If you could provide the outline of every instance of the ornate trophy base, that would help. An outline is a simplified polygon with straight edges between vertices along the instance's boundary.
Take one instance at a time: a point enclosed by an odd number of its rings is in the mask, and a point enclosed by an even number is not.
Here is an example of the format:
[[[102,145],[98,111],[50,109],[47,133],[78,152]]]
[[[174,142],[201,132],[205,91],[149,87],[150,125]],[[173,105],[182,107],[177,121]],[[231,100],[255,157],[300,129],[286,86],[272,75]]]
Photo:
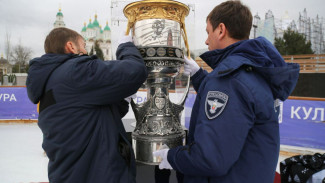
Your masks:
[[[132,144],[137,162],[150,165],[157,165],[161,162],[161,158],[159,157],[153,157],[153,152],[160,149],[160,147],[164,144],[165,144],[170,148],[176,147],[178,146],[185,145],[185,133],[183,130],[182,133],[178,134],[174,134],[166,136],[150,136],[149,139],[147,135],[140,135],[136,132],[132,132]]]

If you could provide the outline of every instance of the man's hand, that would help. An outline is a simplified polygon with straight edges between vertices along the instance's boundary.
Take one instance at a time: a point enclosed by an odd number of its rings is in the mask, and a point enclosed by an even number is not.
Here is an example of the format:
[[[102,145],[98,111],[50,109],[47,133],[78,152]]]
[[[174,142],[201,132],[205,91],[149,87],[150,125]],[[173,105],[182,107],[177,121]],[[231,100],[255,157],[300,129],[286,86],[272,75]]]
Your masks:
[[[127,97],[123,99],[129,103],[131,102],[131,100],[136,98],[137,97],[136,93],[128,97]]]
[[[133,40],[132,36],[128,35],[127,36],[125,30],[122,35],[121,35],[119,40],[118,43],[119,45],[123,43],[129,42],[133,42]]]
[[[167,159],[167,155],[168,155],[169,148],[168,146],[164,144],[160,149],[161,150],[154,151],[153,154],[154,157],[160,157],[161,159],[161,161],[159,165],[159,169],[173,169],[169,163]]]
[[[190,75],[192,77],[200,68],[198,64],[191,58],[188,58],[185,54],[184,57],[185,62],[184,67],[184,72],[183,74],[187,76]]]

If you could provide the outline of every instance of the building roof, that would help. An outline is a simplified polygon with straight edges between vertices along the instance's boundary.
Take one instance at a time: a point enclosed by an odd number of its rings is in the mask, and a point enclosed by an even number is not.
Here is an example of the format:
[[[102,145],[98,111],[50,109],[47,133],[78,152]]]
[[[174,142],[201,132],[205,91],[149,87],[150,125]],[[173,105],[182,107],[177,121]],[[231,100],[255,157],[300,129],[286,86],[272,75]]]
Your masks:
[[[108,26],[108,22],[106,22],[106,25],[103,30],[99,23],[97,19],[97,14],[95,14],[95,18],[93,22],[92,22],[90,18],[89,21],[89,22],[87,26],[85,24],[83,28],[82,27],[82,32],[84,32],[88,30],[86,29],[99,28],[101,33],[104,31],[111,31],[110,27]]]
[[[1,54],[0,60],[0,64],[9,64],[8,60],[3,57],[3,54]]]

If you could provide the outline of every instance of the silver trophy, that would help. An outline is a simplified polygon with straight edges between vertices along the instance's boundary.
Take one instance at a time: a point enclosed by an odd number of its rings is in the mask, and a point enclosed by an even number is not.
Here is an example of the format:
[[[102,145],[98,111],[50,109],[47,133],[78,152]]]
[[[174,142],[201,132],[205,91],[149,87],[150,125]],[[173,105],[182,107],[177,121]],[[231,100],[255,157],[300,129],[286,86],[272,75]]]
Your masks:
[[[133,100],[131,103],[136,119],[136,126],[132,136],[132,142],[137,162],[153,165],[157,165],[162,159],[153,157],[152,152],[159,150],[164,143],[171,148],[185,144],[185,133],[181,125],[180,118],[189,88],[189,77],[188,80],[186,90],[179,104],[172,103],[169,98],[169,88],[173,78],[178,75],[181,67],[184,63],[184,55],[181,46],[182,36],[187,50],[187,55],[189,56],[189,51],[184,21],[189,12],[189,8],[185,4],[170,0],[144,0],[128,4],[124,9],[124,13],[128,20],[128,24],[126,34],[131,30],[133,39],[145,62],[149,73],[145,84],[147,89],[147,101],[140,105],[135,104]]]

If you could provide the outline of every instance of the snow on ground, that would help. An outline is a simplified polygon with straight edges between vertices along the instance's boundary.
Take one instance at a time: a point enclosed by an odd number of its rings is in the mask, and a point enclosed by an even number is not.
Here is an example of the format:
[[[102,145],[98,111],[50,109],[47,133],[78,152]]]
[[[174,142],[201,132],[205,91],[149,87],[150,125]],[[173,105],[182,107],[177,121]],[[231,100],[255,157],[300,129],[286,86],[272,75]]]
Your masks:
[[[48,182],[47,174],[47,170],[48,158],[44,156],[44,152],[41,146],[42,142],[42,134],[39,128],[36,123],[30,124],[0,124],[0,143],[1,147],[0,154],[0,183],[15,183],[44,182]]]

